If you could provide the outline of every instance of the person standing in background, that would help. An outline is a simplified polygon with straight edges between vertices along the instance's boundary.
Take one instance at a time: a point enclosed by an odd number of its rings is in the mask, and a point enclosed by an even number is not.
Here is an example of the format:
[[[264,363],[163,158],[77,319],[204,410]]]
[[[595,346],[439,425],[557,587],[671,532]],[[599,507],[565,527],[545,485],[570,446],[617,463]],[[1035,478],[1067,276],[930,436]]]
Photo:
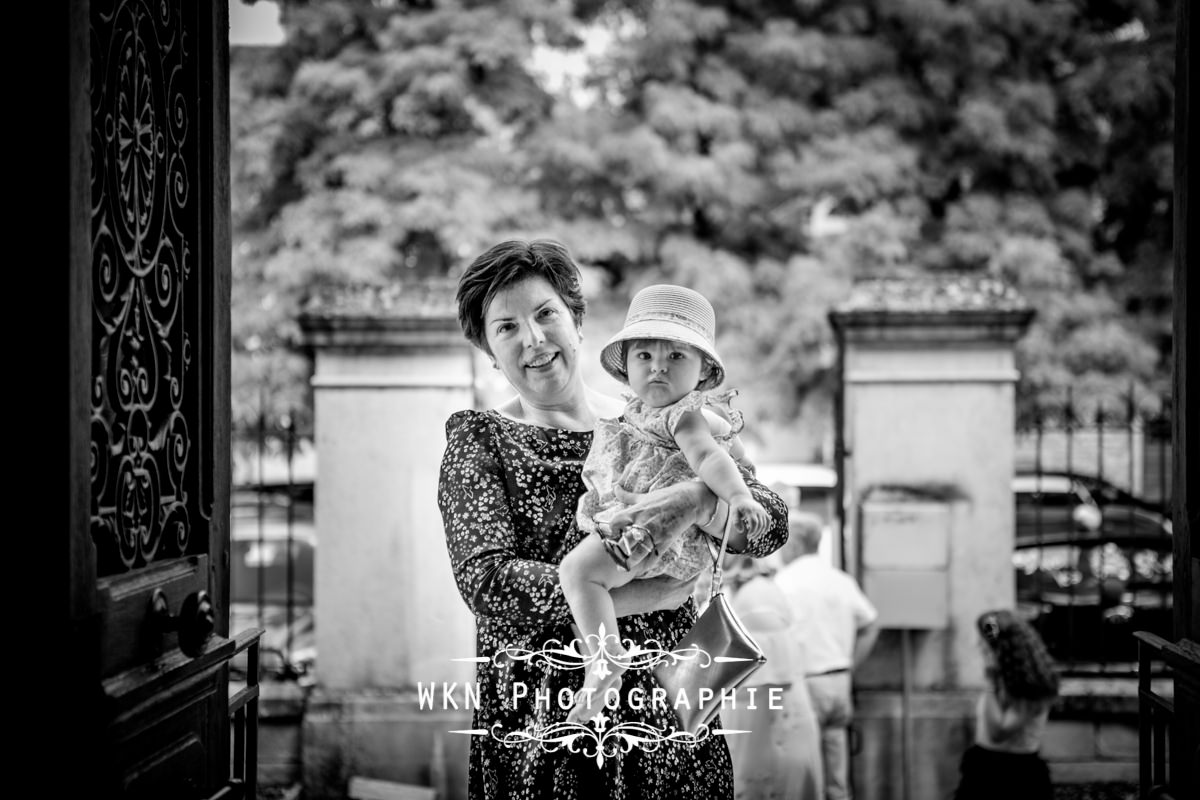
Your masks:
[[[821,744],[826,800],[845,800],[850,797],[848,727],[853,717],[852,672],[866,659],[878,635],[877,610],[850,575],[834,566],[818,552],[824,528],[823,521],[812,513],[792,511],[789,515],[790,540],[786,552],[798,554],[775,574],[775,582],[786,599],[793,618],[793,633],[804,644],[805,682],[821,729]]]
[[[766,663],[737,688],[738,697],[745,697],[749,688],[755,686],[757,698],[753,705],[744,701],[733,709],[721,711],[723,727],[746,732],[727,738],[734,771],[735,800],[823,800],[824,786],[819,725],[804,680],[803,645],[792,633],[791,616],[786,600],[772,578],[784,564],[779,551],[760,559],[739,555],[727,557],[722,588],[736,614],[766,655]],[[778,696],[778,704],[769,700],[773,689]]]
[[[1054,662],[1036,630],[1008,609],[997,609],[980,614],[976,622],[987,684],[976,704],[974,742],[964,753],[960,762],[960,781],[953,800],[998,800],[1010,798],[1025,800],[1052,800],[1054,792],[1048,765],[1039,753],[1050,710],[1059,693],[1059,676]]]

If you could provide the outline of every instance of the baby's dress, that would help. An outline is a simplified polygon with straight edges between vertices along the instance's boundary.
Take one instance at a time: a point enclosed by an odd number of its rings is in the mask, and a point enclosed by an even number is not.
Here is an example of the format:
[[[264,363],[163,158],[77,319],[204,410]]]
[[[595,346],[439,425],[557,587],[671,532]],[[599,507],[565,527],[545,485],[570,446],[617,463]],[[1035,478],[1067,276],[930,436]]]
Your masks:
[[[730,406],[730,400],[738,393],[733,389],[717,394],[694,390],[672,405],[652,408],[635,396],[626,394],[628,402],[620,418],[598,420],[582,476],[587,489],[579,502],[577,526],[586,533],[597,533],[596,519],[605,520],[625,506],[613,495],[616,484],[637,494],[697,478],[674,439],[673,432],[685,412],[709,408],[730,422],[729,432],[713,437],[728,452],[734,438],[744,427],[743,415]],[[692,578],[713,563],[708,537],[698,526],[693,526],[673,540],[664,542],[657,531],[650,532],[661,558],[649,571],[633,567],[639,578],[667,575],[683,579]]]

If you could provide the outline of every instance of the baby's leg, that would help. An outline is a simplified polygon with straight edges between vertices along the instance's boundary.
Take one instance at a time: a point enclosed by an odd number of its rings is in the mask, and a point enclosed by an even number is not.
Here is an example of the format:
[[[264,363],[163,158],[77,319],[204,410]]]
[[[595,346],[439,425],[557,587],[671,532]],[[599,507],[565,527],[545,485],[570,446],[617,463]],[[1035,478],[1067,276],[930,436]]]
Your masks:
[[[585,677],[585,683],[568,718],[569,722],[584,722],[603,707],[605,691],[620,686],[622,673],[628,668],[623,658],[626,651],[621,639],[610,591],[630,581],[634,574],[619,569],[608,554],[599,536],[593,535],[586,538],[565,556],[559,567],[560,583],[585,647],[591,655],[600,653]]]
[[[635,575],[619,568],[606,551],[599,535],[589,535],[564,557],[559,567],[560,583],[576,624],[585,640],[584,644],[589,652],[596,652],[600,646],[599,627],[604,626],[608,652],[615,653],[614,646],[622,650],[614,607],[610,591],[629,582]]]

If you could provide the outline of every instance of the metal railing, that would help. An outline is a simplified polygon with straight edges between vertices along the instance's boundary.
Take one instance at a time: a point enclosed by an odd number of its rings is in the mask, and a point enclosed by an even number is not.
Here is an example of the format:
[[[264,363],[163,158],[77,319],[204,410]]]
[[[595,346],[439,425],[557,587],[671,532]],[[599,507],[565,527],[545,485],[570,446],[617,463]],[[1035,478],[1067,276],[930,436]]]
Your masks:
[[[287,417],[273,430],[261,422],[252,429],[234,430],[234,483],[231,510],[231,552],[230,585],[233,630],[253,625],[264,630],[258,669],[277,678],[298,678],[310,671],[315,652],[313,637],[314,574],[316,543],[313,508],[315,458],[311,436],[300,433]]]
[[[1177,722],[1174,697],[1155,690],[1151,680],[1160,672],[1155,666],[1161,664],[1172,679],[1181,674],[1190,674],[1191,680],[1200,683],[1200,655],[1193,653],[1155,634],[1139,631],[1134,634],[1138,644],[1139,766],[1139,800],[1174,800],[1181,795],[1176,792],[1172,778],[1170,751],[1172,747],[1171,731]],[[1186,763],[1181,765],[1184,772],[1189,768]]]
[[[218,797],[254,800],[257,796],[258,728],[259,688],[258,677],[259,647],[263,629],[251,629],[239,633],[235,638],[235,655],[246,653],[248,666],[245,685],[238,689],[229,699],[228,710],[231,726],[231,776],[229,784]]]
[[[1150,404],[1158,410],[1147,412],[1132,390],[1121,409],[1096,405],[1085,417],[1069,392],[1062,406],[1034,410],[1020,418],[1016,435],[1017,480],[1014,484],[1017,527],[1014,560],[1019,608],[1036,627],[1066,675],[1134,675],[1137,670],[1137,644],[1132,635],[1135,629],[1169,637],[1173,613],[1173,572],[1170,469],[1171,455],[1169,400]]]

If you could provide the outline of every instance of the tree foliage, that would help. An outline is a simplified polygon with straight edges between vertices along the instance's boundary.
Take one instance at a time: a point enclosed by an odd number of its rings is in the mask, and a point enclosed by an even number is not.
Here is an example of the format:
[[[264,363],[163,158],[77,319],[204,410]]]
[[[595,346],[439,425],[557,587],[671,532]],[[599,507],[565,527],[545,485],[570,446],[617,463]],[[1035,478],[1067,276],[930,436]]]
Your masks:
[[[304,364],[291,355],[296,313],[315,288],[456,274],[475,254],[502,237],[548,235],[563,239],[582,261],[604,271],[615,304],[653,280],[687,283],[713,299],[730,373],[758,419],[788,422],[829,391],[835,352],[825,315],[860,277],[983,273],[1011,281],[1039,312],[1020,348],[1023,403],[1046,402],[1084,384],[1090,401],[1115,404],[1132,383],[1145,397],[1166,387],[1170,342],[1174,11],[1168,0],[724,0],[417,2],[351,0],[284,3],[285,45],[267,52],[234,53],[235,349],[246,373],[270,371],[287,403],[303,403]],[[541,66],[548,55],[581,68],[559,75]],[[247,404],[257,389],[238,383]]]

